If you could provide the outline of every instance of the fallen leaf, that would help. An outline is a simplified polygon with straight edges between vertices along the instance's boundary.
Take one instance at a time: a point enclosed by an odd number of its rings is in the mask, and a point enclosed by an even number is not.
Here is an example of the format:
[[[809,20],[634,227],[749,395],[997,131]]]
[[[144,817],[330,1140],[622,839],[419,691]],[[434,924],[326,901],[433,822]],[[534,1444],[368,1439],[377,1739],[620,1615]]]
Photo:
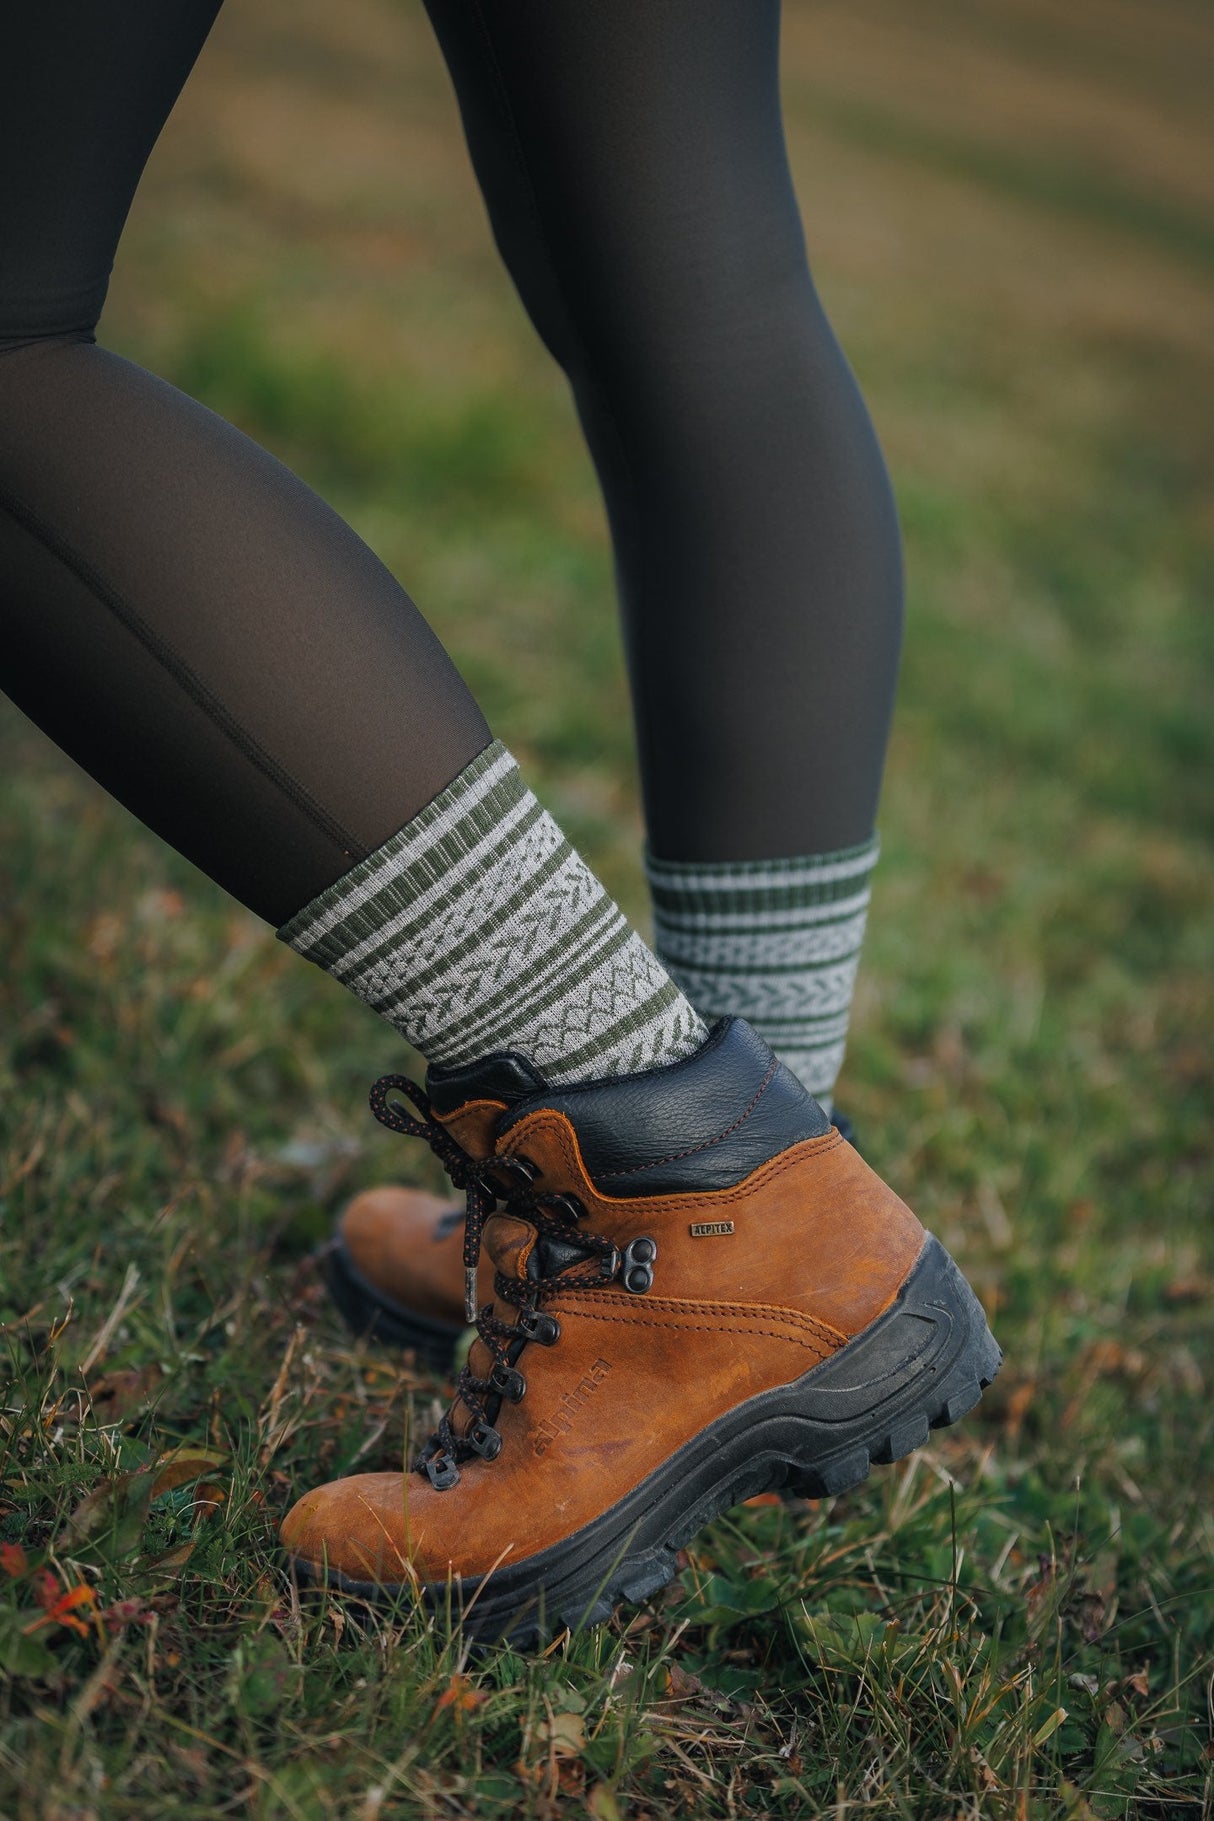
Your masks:
[[[148,1573],[179,1569],[188,1561],[195,1547],[196,1538],[190,1537],[182,1543],[146,1561],[146,1568]]]
[[[982,1753],[976,1746],[971,1746],[969,1755],[978,1777],[981,1788],[986,1792],[993,1792],[1001,1787],[999,1780]]]
[[[197,1445],[184,1445],[165,1452],[155,1464],[152,1497],[157,1498],[190,1482],[201,1479],[227,1467],[229,1458],[225,1450]]]
[[[704,1691],[704,1685],[698,1677],[685,1671],[675,1661],[667,1665],[665,1681],[665,1692],[670,1699],[676,1701],[690,1701],[702,1695]]]
[[[215,1516],[226,1497],[225,1489],[214,1482],[202,1481],[194,1488],[194,1507],[200,1521]]]
[[[458,1714],[473,1711],[485,1702],[487,1695],[482,1691],[473,1688],[465,1675],[453,1674],[446,1688],[437,1700],[435,1711],[451,1708]]]
[[[110,1557],[119,1558],[132,1552],[139,1542],[153,1491],[153,1475],[146,1467],[135,1472],[104,1480],[80,1502],[72,1513],[60,1541],[68,1553],[76,1551],[86,1542],[96,1545],[107,1544]]]
[[[50,1570],[43,1568],[34,1577],[33,1588],[35,1599],[45,1610],[53,1605],[60,1596],[59,1584]]]
[[[49,1623],[56,1623],[71,1629],[81,1636],[87,1636],[88,1627],[76,1614],[83,1605],[95,1610],[96,1596],[93,1587],[84,1583],[79,1583],[61,1593],[55,1588],[57,1597],[52,1600],[47,1597],[47,1590],[44,1582],[35,1594],[44,1609],[42,1615],[27,1623],[23,1628],[27,1636]]]
[[[121,1370],[106,1374],[87,1387],[94,1415],[101,1423],[120,1422],[146,1408],[163,1381],[164,1373],[159,1363],[154,1362],[142,1368]]]
[[[20,1544],[6,1542],[0,1545],[0,1570],[13,1578],[20,1578],[29,1572],[29,1564],[25,1552]]]
[[[1175,1305],[1198,1304],[1209,1300],[1214,1293],[1214,1280],[1198,1275],[1174,1278],[1164,1289],[1164,1295],[1167,1301]]]
[[[556,1790],[563,1796],[575,1798],[581,1797],[584,1791],[585,1777],[585,1767],[579,1756],[562,1756],[558,1755],[556,1770]]]
[[[554,1714],[543,1730],[543,1741],[555,1757],[568,1757],[580,1755],[585,1745],[584,1721],[581,1714],[569,1712]]]

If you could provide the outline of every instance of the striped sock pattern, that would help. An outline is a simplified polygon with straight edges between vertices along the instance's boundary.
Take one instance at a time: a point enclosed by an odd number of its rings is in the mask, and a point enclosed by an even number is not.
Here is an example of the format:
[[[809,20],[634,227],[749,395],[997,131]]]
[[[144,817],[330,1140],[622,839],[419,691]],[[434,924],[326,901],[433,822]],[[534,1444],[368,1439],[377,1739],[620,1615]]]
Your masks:
[[[870,877],[880,848],[876,835],[860,846],[822,855],[755,862],[704,864],[645,859],[654,908],[655,947],[671,976],[706,1019],[736,1013],[754,1025],[784,1062],[827,1108],[844,1056],[851,1003],[870,897]]]
[[[277,935],[340,981],[396,1027],[430,1064],[459,1065],[507,1048],[526,1055],[552,1084],[632,1072],[682,1059],[701,1046],[707,1027],[524,783],[512,755],[496,740],[405,827],[297,914]]]

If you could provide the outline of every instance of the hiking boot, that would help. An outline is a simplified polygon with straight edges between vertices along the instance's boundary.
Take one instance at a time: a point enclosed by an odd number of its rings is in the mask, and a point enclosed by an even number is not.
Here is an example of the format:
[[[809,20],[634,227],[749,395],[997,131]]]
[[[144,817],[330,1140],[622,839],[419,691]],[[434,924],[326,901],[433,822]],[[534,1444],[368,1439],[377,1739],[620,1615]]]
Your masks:
[[[355,1333],[415,1352],[419,1361],[441,1373],[451,1369],[458,1341],[465,1328],[463,1254],[465,1209],[425,1190],[399,1185],[384,1185],[359,1193],[344,1209],[333,1236],[316,1257],[335,1304]],[[493,1265],[484,1257],[478,1298],[481,1303],[493,1297]]]
[[[495,1268],[494,1297],[477,1315],[478,1334],[451,1408],[409,1472],[359,1474],[307,1493],[286,1516],[281,1533],[296,1573],[361,1595],[410,1593],[428,1608],[464,1613],[467,1633],[528,1643],[562,1627],[601,1621],[619,1598],[642,1599],[673,1576],[678,1548],[727,1507],[769,1489],[816,1497],[840,1493],[972,1409],[1001,1360],[979,1304],[943,1247],[836,1132],[814,1100],[743,1020],[722,1020],[691,1059],[637,1075],[549,1088],[523,1057],[503,1053],[461,1069],[429,1071],[426,1095],[405,1077],[384,1077],[371,1099],[383,1123],[427,1140],[467,1198],[464,1255],[467,1299],[476,1302],[480,1239]]]
[[[442,1374],[452,1369],[460,1336],[465,1330],[463,1248],[465,1208],[421,1188],[387,1183],[359,1193],[346,1206],[330,1239],[315,1256],[335,1304],[355,1334],[414,1352],[419,1362]],[[479,1303],[493,1298],[493,1265],[487,1256],[482,1258]],[[832,1124],[848,1142],[855,1143],[851,1122],[837,1108],[831,1115]]]

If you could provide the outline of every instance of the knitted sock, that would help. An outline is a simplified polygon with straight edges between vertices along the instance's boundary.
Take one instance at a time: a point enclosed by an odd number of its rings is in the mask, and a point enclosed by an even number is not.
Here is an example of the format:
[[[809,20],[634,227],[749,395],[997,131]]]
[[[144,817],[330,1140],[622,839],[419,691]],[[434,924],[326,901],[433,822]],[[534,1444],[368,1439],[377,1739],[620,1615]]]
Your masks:
[[[705,1018],[735,1013],[749,1020],[827,1109],[844,1056],[852,996],[870,896],[869,879],[879,851],[875,834],[867,843],[832,853],[767,861],[711,864],[666,862],[647,855],[646,866],[653,900],[656,951],[674,980]]]
[[[521,1052],[553,1083],[635,1072],[681,1059],[698,1049],[708,1033],[705,1025],[526,786],[510,753],[495,740],[398,833],[300,911],[277,935],[339,980],[395,1026],[431,1064],[458,1065],[507,1048]]]

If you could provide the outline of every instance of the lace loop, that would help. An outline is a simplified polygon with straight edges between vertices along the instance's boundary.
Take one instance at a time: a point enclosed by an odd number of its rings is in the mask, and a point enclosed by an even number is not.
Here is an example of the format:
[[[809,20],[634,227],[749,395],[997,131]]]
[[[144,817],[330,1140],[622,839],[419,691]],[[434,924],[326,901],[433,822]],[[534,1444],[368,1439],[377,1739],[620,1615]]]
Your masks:
[[[369,1097],[372,1114],[385,1126],[404,1135],[422,1138],[436,1155],[455,1187],[465,1191],[467,1208],[463,1248],[465,1280],[465,1318],[470,1325],[477,1320],[477,1276],[484,1221],[497,1204],[497,1191],[484,1177],[498,1160],[473,1158],[433,1114],[428,1095],[410,1078],[400,1074],[381,1077],[374,1085]],[[422,1117],[415,1117],[388,1099],[392,1092],[405,1095]]]

